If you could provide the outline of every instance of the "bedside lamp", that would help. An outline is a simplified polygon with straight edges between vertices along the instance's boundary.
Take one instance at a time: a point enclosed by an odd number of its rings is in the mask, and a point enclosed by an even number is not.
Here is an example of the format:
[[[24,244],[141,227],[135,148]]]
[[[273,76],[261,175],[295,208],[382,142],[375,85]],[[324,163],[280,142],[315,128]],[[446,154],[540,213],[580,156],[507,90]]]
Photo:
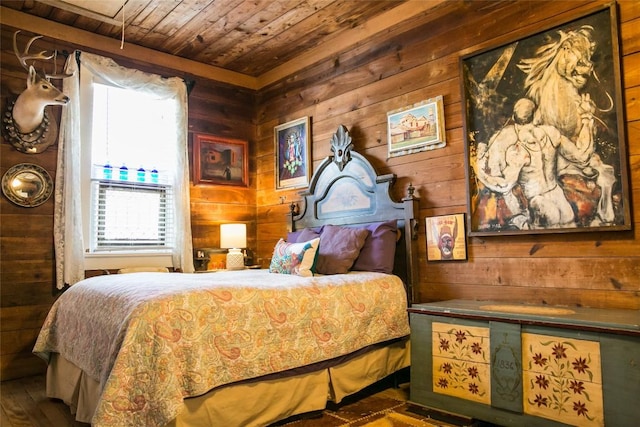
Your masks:
[[[221,242],[220,247],[229,249],[226,260],[226,268],[229,270],[235,270],[244,269],[244,255],[240,250],[246,248],[246,224],[220,224],[220,235]]]

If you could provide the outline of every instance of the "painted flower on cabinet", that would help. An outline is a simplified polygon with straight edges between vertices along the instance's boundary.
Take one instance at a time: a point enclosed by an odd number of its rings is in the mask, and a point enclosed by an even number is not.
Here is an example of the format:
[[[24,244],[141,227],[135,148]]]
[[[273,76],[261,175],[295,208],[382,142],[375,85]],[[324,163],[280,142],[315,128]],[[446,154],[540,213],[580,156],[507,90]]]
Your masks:
[[[490,361],[489,336],[489,328],[447,324],[434,322],[432,326],[433,358],[433,388],[435,392],[487,404],[489,404],[491,393],[489,359]]]
[[[522,334],[524,393],[524,412],[533,415],[576,426],[604,426],[600,349],[598,342],[524,333]]]

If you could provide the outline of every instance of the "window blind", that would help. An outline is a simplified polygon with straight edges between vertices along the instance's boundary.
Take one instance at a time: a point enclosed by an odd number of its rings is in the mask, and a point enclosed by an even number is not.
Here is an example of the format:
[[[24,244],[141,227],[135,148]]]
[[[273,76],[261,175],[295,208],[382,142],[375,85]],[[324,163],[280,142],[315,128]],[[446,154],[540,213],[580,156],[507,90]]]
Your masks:
[[[174,243],[173,227],[173,188],[168,185],[105,180],[95,180],[91,183],[94,187],[92,204],[94,241],[92,246],[94,251],[120,250],[124,248],[137,249],[159,250],[172,248]]]

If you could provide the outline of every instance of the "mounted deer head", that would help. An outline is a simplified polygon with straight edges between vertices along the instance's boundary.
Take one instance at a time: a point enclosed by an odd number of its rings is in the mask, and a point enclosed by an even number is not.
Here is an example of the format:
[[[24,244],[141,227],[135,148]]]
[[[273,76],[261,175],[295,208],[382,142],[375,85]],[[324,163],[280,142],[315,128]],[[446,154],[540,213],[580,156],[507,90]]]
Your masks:
[[[45,109],[46,105],[66,105],[70,99],[51,83],[49,79],[59,79],[73,76],[69,74],[50,74],[38,75],[33,65],[26,62],[30,61],[49,60],[56,57],[56,52],[49,54],[45,51],[35,54],[29,54],[29,50],[34,41],[43,36],[32,37],[27,43],[23,52],[19,51],[17,44],[17,36],[20,31],[15,31],[13,39],[13,51],[23,67],[28,71],[27,88],[19,94],[14,103],[8,104],[8,111],[5,115],[4,126],[9,142],[20,151],[28,153],[37,153],[42,151],[54,141],[55,135],[49,134],[49,121]]]

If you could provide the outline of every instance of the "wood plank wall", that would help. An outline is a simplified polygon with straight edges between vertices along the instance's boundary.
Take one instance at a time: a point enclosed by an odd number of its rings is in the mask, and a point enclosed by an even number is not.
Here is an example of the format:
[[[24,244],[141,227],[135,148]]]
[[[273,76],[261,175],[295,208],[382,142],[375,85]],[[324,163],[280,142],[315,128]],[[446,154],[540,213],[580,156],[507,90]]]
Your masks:
[[[257,162],[259,175],[257,191],[259,256],[268,257],[275,241],[287,231],[282,218],[289,202],[300,200],[296,191],[274,192],[274,169],[273,126],[303,116],[310,116],[312,121],[313,160],[316,165],[330,153],[330,137],[341,123],[351,129],[356,149],[369,157],[379,173],[395,173],[398,177],[396,195],[399,199],[410,182],[417,188],[420,199],[420,281],[417,287],[417,303],[458,298],[615,308],[640,309],[640,104],[640,2],[619,1],[619,12],[626,122],[634,231],[621,232],[504,236],[468,239],[468,262],[446,263],[427,263],[424,230],[424,217],[466,212],[465,167],[459,57],[482,48],[497,46],[558,24],[570,21],[604,2],[567,1],[535,2],[452,1],[335,56],[324,59],[258,92]],[[443,149],[386,159],[386,112],[438,95],[444,95],[447,146]]]
[[[328,141],[339,125],[344,123],[352,132],[356,149],[368,157],[380,173],[394,172],[399,176],[393,195],[401,199],[409,182],[418,188],[421,227],[426,216],[464,212],[466,208],[461,102],[458,57],[480,47],[500,44],[557,19],[566,20],[602,1],[507,2],[451,1],[339,54],[323,60],[259,91],[257,96],[252,91],[199,78],[190,97],[189,131],[250,140],[250,184],[248,188],[197,186],[191,188],[193,247],[218,247],[220,222],[245,220],[249,225],[249,246],[257,250],[256,257],[266,263],[278,238],[285,235],[288,202],[300,200],[296,191],[275,191],[273,126],[307,115],[311,117],[314,165],[330,154]],[[614,308],[640,309],[640,219],[636,213],[632,232],[479,238],[468,239],[468,263],[427,263],[424,233],[420,237],[420,279],[417,300],[423,302],[455,298],[485,299]],[[5,380],[44,371],[44,363],[31,354],[35,337],[57,293],[54,286],[53,221],[53,200],[33,209],[19,208],[0,196],[0,379]],[[444,94],[447,148],[386,160],[386,112],[440,94]],[[633,213],[640,210],[640,2],[625,0],[619,2],[624,94]],[[0,105],[24,87],[26,72],[19,66],[11,50],[12,27],[1,28]],[[3,142],[0,146],[0,174],[18,162],[39,163],[55,177],[56,146],[39,155],[22,155]],[[152,56],[135,60],[116,58],[121,64],[167,75],[182,75],[172,70],[154,66]],[[58,41],[51,45],[44,38],[35,47],[73,50],[74,46]]]
[[[53,197],[37,208],[22,208],[11,203],[4,196],[0,196],[0,379],[5,380],[43,372],[46,367],[45,363],[31,354],[38,332],[51,306],[60,293],[55,289],[54,262],[53,219],[54,204]],[[204,133],[252,141],[254,130],[253,122],[255,97],[254,91],[197,77],[189,99],[189,133]],[[219,224],[223,222],[240,221],[249,223],[248,236],[249,246],[255,242],[255,157],[250,154],[249,188],[218,186],[191,186],[192,231],[194,247],[219,247]],[[13,28],[3,27],[1,33],[0,107],[4,113],[4,104],[26,87],[26,72],[19,64],[12,51]],[[0,176],[17,163],[35,163],[45,168],[55,180],[57,145],[52,146],[42,153],[34,155],[20,153],[3,140],[0,146]],[[153,58],[140,58],[136,60],[114,58],[119,64],[167,76],[189,77],[180,72],[152,65]],[[33,44],[32,51],[57,49],[71,51],[76,47],[61,42],[42,39]],[[60,107],[55,112],[59,118]]]

